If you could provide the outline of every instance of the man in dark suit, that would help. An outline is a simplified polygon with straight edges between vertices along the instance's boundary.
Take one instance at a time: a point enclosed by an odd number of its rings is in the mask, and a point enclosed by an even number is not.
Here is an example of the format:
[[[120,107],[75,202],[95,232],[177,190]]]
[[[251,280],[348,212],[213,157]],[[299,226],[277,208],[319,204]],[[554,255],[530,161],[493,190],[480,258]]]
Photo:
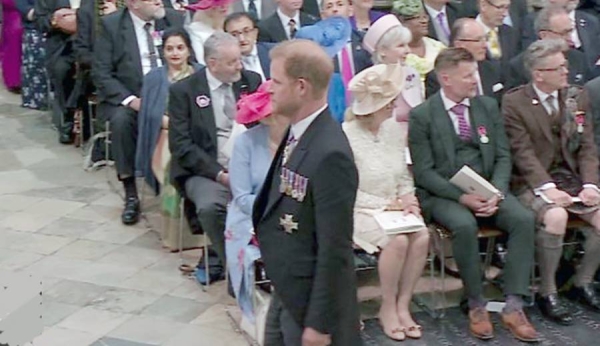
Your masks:
[[[536,28],[538,37],[543,40],[548,39],[553,39],[560,40],[565,42],[565,55],[569,64],[569,69],[568,80],[570,84],[581,85],[585,84],[590,77],[590,72],[586,57],[583,53],[575,49],[570,48],[570,33],[573,32],[573,24],[570,19],[566,10],[561,7],[553,6],[555,7],[547,7],[538,12],[536,19]],[[505,71],[505,79],[507,86],[507,90],[527,83],[529,82],[530,78],[529,72],[525,69],[523,61],[524,53],[521,53],[512,59],[509,63],[508,67]]]
[[[539,226],[536,236],[538,261],[541,280],[537,303],[544,316],[558,323],[566,325],[573,323],[571,312],[562,304],[558,296],[555,279],[562,255],[564,237],[570,212],[592,225],[584,231],[586,238],[584,245],[585,253],[574,277],[573,285],[567,294],[591,310],[600,311],[600,298],[593,287],[593,278],[600,265],[600,197],[597,147],[594,140],[592,115],[587,111],[588,105],[586,95],[579,86],[569,86],[567,80],[568,64],[562,52],[562,42],[542,40],[534,43],[527,49],[524,61],[532,76],[532,83],[515,89],[505,95],[502,110],[511,147],[514,166],[511,188],[521,201],[534,212]],[[580,197],[581,201],[575,205],[573,198]]]
[[[520,35],[523,24],[525,17],[528,13],[528,7],[527,0],[510,0],[510,6],[509,10],[508,15],[504,18],[503,23],[513,28],[514,32]],[[461,3],[462,7],[462,11],[464,16],[474,18],[479,14],[479,9],[478,0],[463,0]]]
[[[300,27],[313,24],[318,21],[318,18],[310,14],[301,11],[302,1],[296,0],[278,0],[278,10],[269,17],[262,20],[258,25],[259,30],[258,41],[263,42],[270,42],[277,43],[294,38],[295,34]]]
[[[504,19],[507,15],[510,8],[510,0],[479,0],[480,13],[475,19],[483,25],[487,41],[488,59],[496,64],[501,71],[507,66],[509,61],[521,51],[520,36],[512,27],[503,23]]]
[[[409,130],[409,146],[413,156],[413,172],[418,195],[426,219],[434,221],[452,232],[453,251],[468,299],[470,326],[470,331],[476,338],[487,339],[493,338],[493,328],[490,322],[482,289],[482,277],[477,234],[481,224],[492,224],[508,234],[508,253],[504,270],[506,305],[501,314],[502,320],[516,338],[522,341],[538,341],[537,333],[524,314],[522,296],[529,296],[529,282],[533,258],[534,218],[508,190],[511,171],[511,163],[508,142],[496,102],[489,97],[476,97],[477,82],[475,75],[477,64],[471,53],[462,48],[447,48],[438,55],[434,67],[443,88],[411,111]],[[498,194],[485,198],[479,194],[463,191],[449,181],[465,164],[498,189]]]
[[[162,65],[161,32],[171,26],[182,26],[183,18],[173,10],[165,10],[160,1],[129,0],[126,8],[113,13],[102,18],[94,49],[94,58],[92,72],[92,77],[98,90],[98,116],[101,121],[110,120],[111,140],[111,149],[119,179],[123,182],[125,191],[125,206],[121,221],[125,224],[135,224],[139,220],[140,206],[135,181],[135,159],[137,135],[137,113],[141,104],[140,94],[142,86],[143,76],[153,68]]]
[[[73,49],[74,32],[61,27],[60,22],[66,20],[76,24],[75,9],[72,9],[69,0],[37,0],[35,4],[34,12],[36,24],[41,31],[46,34],[46,43],[47,71],[54,93],[54,98],[52,106],[52,119],[54,124],[58,129],[59,143],[68,144],[73,142],[73,121],[74,112],[67,109],[67,101],[74,87],[76,69],[75,64],[75,55]],[[76,25],[72,26],[76,30]]]
[[[274,45],[273,43],[257,42],[258,30],[256,22],[250,14],[246,12],[237,12],[228,15],[224,22],[224,30],[228,33],[237,38],[239,42],[242,55],[242,62],[244,69],[258,73],[261,76],[262,82],[270,78],[270,62],[269,51]]]
[[[478,76],[476,76],[478,83],[478,94],[493,97],[499,102],[505,90],[501,81],[500,74],[496,66],[488,60],[486,60],[487,48],[485,33],[482,24],[471,18],[461,18],[456,20],[452,28],[451,43],[452,47],[464,48],[472,54],[477,62],[478,66]],[[440,87],[435,71],[432,71],[426,75],[426,96],[430,97],[439,91]]]
[[[428,36],[441,42],[448,46],[450,41],[450,32],[453,25],[454,21],[462,16],[460,5],[455,4],[450,2],[450,0],[424,0],[423,3],[430,20],[428,25],[429,29],[429,33]]]
[[[241,12],[246,12],[256,21],[263,20],[261,19],[267,18],[274,14],[277,8],[277,0],[236,0],[232,5],[232,10],[234,13]]]
[[[238,40],[229,34],[217,31],[204,43],[206,66],[191,76],[171,86],[169,96],[169,113],[170,117],[169,146],[172,154],[171,171],[171,178],[175,186],[194,202],[201,227],[208,235],[220,262],[204,275],[210,275],[210,282],[223,278],[225,261],[224,236],[227,204],[230,198],[228,168],[229,158],[225,148],[231,134],[235,119],[236,103],[241,94],[254,92],[262,82],[260,76],[253,72],[243,70]]]
[[[546,7],[563,7],[567,12],[569,18],[575,29],[564,33],[564,37],[569,42],[569,47],[577,50],[585,54],[589,68],[595,73],[596,64],[600,58],[600,45],[597,43],[600,38],[600,20],[593,15],[581,10],[576,10],[579,0],[548,0]],[[526,18],[522,33],[522,40],[523,48],[528,47],[532,42],[536,40],[538,31],[535,26],[536,18],[539,12],[532,12]]]
[[[271,52],[272,100],[273,112],[289,118],[292,125],[277,151],[262,188],[256,199],[253,211],[253,223],[259,240],[267,274],[276,289],[268,314],[265,335],[265,345],[331,345],[348,346],[361,345],[355,271],[352,258],[353,210],[358,184],[358,175],[349,144],[340,127],[332,118],[327,107],[327,88],[333,72],[332,59],[315,43],[304,40],[294,40],[277,45]]]

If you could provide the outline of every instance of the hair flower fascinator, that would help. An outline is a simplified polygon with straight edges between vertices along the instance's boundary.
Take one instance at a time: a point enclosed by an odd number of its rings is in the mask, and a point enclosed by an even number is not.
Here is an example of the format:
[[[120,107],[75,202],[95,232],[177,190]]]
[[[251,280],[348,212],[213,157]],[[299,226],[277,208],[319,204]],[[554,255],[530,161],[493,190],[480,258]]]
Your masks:
[[[194,11],[201,10],[207,10],[215,7],[226,6],[230,5],[233,1],[234,0],[199,0],[198,2],[185,6],[186,9]]]
[[[270,80],[263,83],[256,92],[242,96],[237,103],[237,109],[236,121],[240,124],[249,124],[260,120],[270,116],[272,112],[270,95],[269,90],[272,83]]]
[[[303,39],[307,39],[318,43],[326,52],[332,58],[336,56],[349,41],[350,39],[352,29],[350,23],[346,17],[334,16],[309,26],[304,26],[299,29],[294,38]]]
[[[355,115],[366,115],[371,114],[381,109],[395,99],[400,93],[404,84],[405,78],[403,78],[403,67],[399,64],[379,64],[366,69],[357,74],[350,82],[348,87],[354,96],[354,100],[351,107],[352,111]]]

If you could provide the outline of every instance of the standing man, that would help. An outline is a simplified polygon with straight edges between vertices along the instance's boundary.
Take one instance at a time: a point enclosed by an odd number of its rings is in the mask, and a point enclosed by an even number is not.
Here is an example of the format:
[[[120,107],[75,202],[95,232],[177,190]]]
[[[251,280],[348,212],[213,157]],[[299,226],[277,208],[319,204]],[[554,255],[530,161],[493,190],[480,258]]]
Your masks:
[[[303,26],[311,25],[317,22],[318,18],[310,14],[300,11],[304,0],[277,0],[278,4],[278,8],[274,14],[261,20],[258,26],[259,30],[258,40],[262,42],[271,42],[276,43],[295,38],[295,33]]]
[[[512,169],[508,142],[496,102],[489,97],[476,97],[477,81],[475,77],[478,65],[471,53],[462,48],[447,48],[436,57],[435,70],[441,85],[441,90],[411,111],[409,130],[409,146],[413,156],[413,170],[418,195],[426,219],[431,219],[451,232],[454,255],[468,300],[470,327],[471,334],[480,339],[490,339],[494,336],[482,288],[482,276],[477,235],[481,224],[492,224],[508,234],[508,253],[504,270],[504,290],[506,305],[501,314],[501,318],[514,337],[521,341],[529,342],[538,341],[537,332],[529,322],[523,310],[523,296],[529,296],[530,275],[534,249],[534,215],[524,208],[508,189]],[[477,194],[464,192],[449,181],[466,164],[501,192],[488,200]]]
[[[566,326],[574,322],[570,310],[562,304],[558,295],[555,278],[562,254],[563,239],[570,214],[574,214],[592,226],[583,230],[586,237],[584,245],[585,254],[576,272],[574,283],[568,294],[593,311],[600,312],[600,298],[593,287],[593,278],[600,265],[600,197],[597,147],[594,140],[592,113],[588,112],[587,97],[580,86],[569,86],[567,81],[568,65],[562,51],[564,43],[559,40],[543,40],[532,43],[525,53],[525,65],[533,77],[531,83],[513,90],[504,97],[502,110],[512,151],[514,167],[511,188],[522,202],[534,211],[539,226],[536,236],[537,250],[541,281],[537,303],[543,315],[549,319]],[[582,202],[574,203],[572,197],[579,197]]]
[[[277,151],[266,179],[254,205],[253,218],[268,276],[272,280],[275,291],[268,315],[265,336],[265,345],[320,345],[353,346],[362,344],[359,334],[359,316],[352,246],[353,222],[353,210],[358,184],[358,175],[349,144],[339,125],[329,114],[327,102],[327,89],[333,70],[332,59],[315,43],[304,40],[295,40],[280,44],[271,51],[272,102],[273,112],[291,119],[291,126],[286,137]]]
[[[115,12],[101,18],[101,22],[94,47],[94,57],[92,71],[92,77],[97,88],[99,101],[98,114],[101,121],[109,120],[112,140],[111,148],[119,180],[123,182],[125,193],[125,206],[121,217],[124,224],[129,225],[138,223],[140,214],[140,205],[135,180],[135,157],[138,131],[137,116],[141,103],[141,93],[143,78],[152,68],[162,65],[162,41],[161,32],[171,26],[183,26],[183,17],[173,10],[165,10],[161,0],[127,0],[127,8]]]

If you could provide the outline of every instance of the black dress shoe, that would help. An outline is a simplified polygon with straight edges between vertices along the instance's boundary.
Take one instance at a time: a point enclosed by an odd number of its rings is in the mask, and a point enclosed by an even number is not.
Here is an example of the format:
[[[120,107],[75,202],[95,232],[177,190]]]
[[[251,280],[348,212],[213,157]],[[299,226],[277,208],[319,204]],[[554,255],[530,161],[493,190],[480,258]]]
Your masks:
[[[59,133],[59,142],[62,144],[72,144],[74,141],[73,127],[73,123],[66,123],[61,126],[60,127],[58,131]]]
[[[127,197],[126,199],[125,206],[123,212],[121,216],[123,224],[127,225],[131,225],[135,224],[139,221],[140,213],[140,205],[139,201],[137,197]]]
[[[568,293],[568,297],[578,302],[587,308],[593,311],[600,312],[600,298],[596,292],[595,293],[594,285],[590,283],[580,287],[573,285]]]
[[[542,297],[540,296],[537,300],[537,304],[542,314],[547,318],[557,323],[564,325],[570,325],[574,322],[567,308],[561,303],[560,299],[557,294],[552,294],[546,297]]]

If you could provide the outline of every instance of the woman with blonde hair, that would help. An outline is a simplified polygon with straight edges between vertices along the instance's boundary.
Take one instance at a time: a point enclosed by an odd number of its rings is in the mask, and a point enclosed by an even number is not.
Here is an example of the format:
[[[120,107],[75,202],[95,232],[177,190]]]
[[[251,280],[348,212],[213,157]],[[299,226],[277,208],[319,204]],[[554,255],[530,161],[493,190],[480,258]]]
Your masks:
[[[400,22],[395,16],[390,14],[382,17],[373,24],[366,34],[363,41],[363,47],[371,54],[375,64],[400,64],[402,69],[402,76],[403,80],[401,92],[394,105],[394,116],[398,122],[402,122],[401,127],[404,137],[406,136],[408,127],[408,115],[410,110],[424,101],[424,93],[419,74],[416,70],[405,63],[410,50],[408,45],[411,40],[411,32],[405,27]]]
[[[400,124],[391,118],[394,110],[394,102],[405,87],[404,68],[397,62],[396,64],[379,64],[362,71],[351,80],[349,87],[353,97],[353,102],[348,112],[352,120],[345,122],[342,126],[352,148],[359,175],[359,184],[354,213],[354,242],[370,253],[381,249],[378,265],[378,271],[381,283],[382,301],[379,313],[379,320],[385,334],[391,339],[401,341],[407,337],[417,339],[421,337],[421,327],[412,318],[409,308],[414,288],[424,268],[428,251],[429,236],[425,225],[410,233],[391,234],[385,231],[376,220],[375,216],[386,211],[402,211],[405,216],[410,216],[418,222],[422,219],[419,205],[414,193],[413,180],[405,160],[406,139],[400,130]]]
[[[229,12],[229,8],[233,0],[202,0],[185,7],[189,10],[194,11],[191,22],[184,27],[190,36],[194,53],[198,63],[205,65],[204,56],[204,43],[215,31],[224,31],[223,27],[225,19]]]

